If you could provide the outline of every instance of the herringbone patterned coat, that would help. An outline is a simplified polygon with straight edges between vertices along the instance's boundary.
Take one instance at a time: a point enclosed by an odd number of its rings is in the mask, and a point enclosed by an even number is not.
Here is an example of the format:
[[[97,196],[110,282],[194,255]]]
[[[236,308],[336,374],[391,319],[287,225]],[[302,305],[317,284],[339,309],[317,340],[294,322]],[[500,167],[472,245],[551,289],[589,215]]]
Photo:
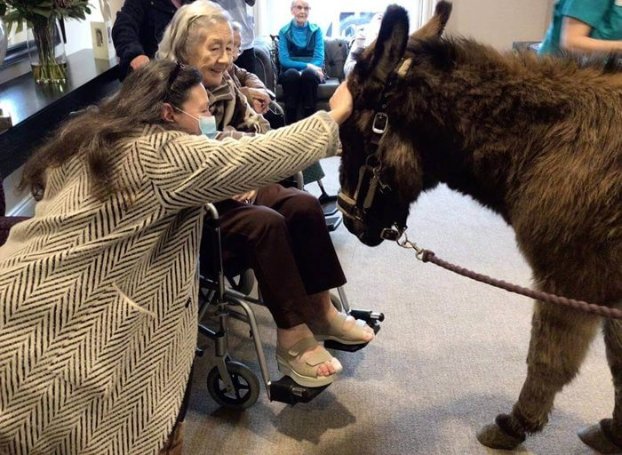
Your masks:
[[[175,423],[194,356],[197,328],[197,256],[205,202],[220,200],[289,176],[336,149],[337,125],[323,112],[297,124],[256,138],[218,142],[150,126],[113,152],[117,158],[115,170],[121,190],[102,203],[92,196],[84,162],[77,158],[49,172],[44,198],[36,206],[35,217],[16,226],[0,252],[0,453],[13,455],[132,454],[157,454]]]

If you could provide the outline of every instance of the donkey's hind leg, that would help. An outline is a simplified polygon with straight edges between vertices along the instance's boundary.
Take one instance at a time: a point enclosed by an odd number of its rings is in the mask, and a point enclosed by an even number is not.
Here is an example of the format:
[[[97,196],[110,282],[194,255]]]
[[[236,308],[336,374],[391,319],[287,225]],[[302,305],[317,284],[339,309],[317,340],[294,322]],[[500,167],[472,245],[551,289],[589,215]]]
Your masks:
[[[604,337],[606,349],[607,359],[612,374],[615,393],[615,404],[613,414],[613,418],[603,419],[600,423],[587,428],[579,432],[579,436],[582,441],[593,449],[603,454],[622,454],[622,321],[618,320],[607,319],[604,323]]]
[[[502,414],[498,415],[494,423],[483,427],[477,434],[478,441],[488,447],[499,449],[513,449],[525,440],[526,434],[540,431],[547,422],[556,394],[575,377],[584,359],[591,341],[595,336],[600,318],[556,305],[536,302],[532,321],[531,336],[527,360],[528,368],[527,377],[523,385],[519,398],[510,415]]]

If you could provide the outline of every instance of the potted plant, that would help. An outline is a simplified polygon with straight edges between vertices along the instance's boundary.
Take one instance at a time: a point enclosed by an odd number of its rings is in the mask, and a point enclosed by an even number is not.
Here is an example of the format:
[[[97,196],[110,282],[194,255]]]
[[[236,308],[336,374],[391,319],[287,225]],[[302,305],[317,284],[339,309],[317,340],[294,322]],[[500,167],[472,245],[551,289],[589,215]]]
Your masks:
[[[15,25],[18,31],[26,24],[32,32],[32,43],[29,39],[29,54],[35,80],[39,83],[53,83],[66,82],[66,61],[63,42],[60,38],[59,19],[71,18],[84,19],[91,11],[87,0],[0,0],[0,16],[3,16],[10,32]]]

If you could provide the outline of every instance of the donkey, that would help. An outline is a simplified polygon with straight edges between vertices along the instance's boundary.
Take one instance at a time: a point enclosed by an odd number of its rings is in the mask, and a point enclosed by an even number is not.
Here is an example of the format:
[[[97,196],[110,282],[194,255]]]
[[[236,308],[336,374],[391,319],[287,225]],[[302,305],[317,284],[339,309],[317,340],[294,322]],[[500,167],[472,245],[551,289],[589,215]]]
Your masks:
[[[440,1],[433,19],[409,37],[406,10],[394,5],[387,9],[376,42],[364,50],[347,82],[354,99],[354,113],[339,131],[343,145],[339,202],[347,229],[371,247],[386,239],[394,239],[402,234],[412,201],[442,181],[452,189],[468,195],[500,215],[515,231],[517,244],[532,269],[536,289],[609,306],[622,304],[622,75],[574,61],[519,54],[506,55],[468,39],[440,37],[451,13],[451,2]],[[477,433],[478,441],[491,448],[513,449],[524,441],[527,434],[543,430],[557,393],[576,376],[590,344],[602,321],[607,357],[615,388],[614,416],[578,432],[582,441],[602,453],[622,453],[622,322],[536,300],[527,359],[528,372],[520,394],[509,414],[501,414]]]

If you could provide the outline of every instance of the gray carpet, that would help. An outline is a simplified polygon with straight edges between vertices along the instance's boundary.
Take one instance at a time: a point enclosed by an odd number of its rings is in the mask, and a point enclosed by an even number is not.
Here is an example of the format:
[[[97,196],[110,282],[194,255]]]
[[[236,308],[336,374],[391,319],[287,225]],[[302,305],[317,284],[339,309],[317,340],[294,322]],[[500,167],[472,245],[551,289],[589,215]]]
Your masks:
[[[529,299],[477,283],[417,260],[412,252],[386,242],[376,248],[365,247],[342,226],[331,234],[349,281],[345,288],[352,307],[376,309],[387,315],[377,339],[365,349],[356,353],[334,352],[344,365],[343,375],[313,402],[292,406],[269,401],[263,387],[257,404],[242,413],[219,408],[206,391],[205,379],[210,367],[210,352],[196,361],[191,402],[186,429],[185,454],[477,454],[508,453],[483,448],[474,437],[478,427],[493,420],[497,413],[509,411],[519,392],[526,371],[525,358],[528,344],[531,306]],[[422,196],[411,212],[408,231],[411,239],[445,259],[486,274],[524,285],[530,284],[530,272],[517,251],[512,231],[498,216],[443,186]],[[546,431],[527,440],[515,453],[530,454],[592,454],[576,437],[576,431],[609,415],[613,406],[613,389],[605,360],[602,338],[596,340],[578,378],[559,395]],[[230,340],[232,356],[248,365],[260,376],[246,325],[234,321]],[[274,356],[275,328],[266,308],[255,307],[272,376],[278,378]],[[331,193],[336,192],[338,159],[324,160],[325,184]]]

